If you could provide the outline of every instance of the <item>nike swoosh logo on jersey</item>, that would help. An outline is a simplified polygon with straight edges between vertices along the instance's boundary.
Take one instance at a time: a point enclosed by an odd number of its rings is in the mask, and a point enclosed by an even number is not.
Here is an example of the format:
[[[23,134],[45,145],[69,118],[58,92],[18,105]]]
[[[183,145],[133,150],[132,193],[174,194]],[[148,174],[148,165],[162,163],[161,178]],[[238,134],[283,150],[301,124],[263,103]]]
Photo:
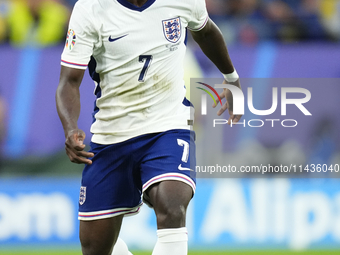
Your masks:
[[[128,34],[115,38],[113,38],[110,36],[108,40],[110,41],[108,42],[113,42],[124,37],[128,35]]]
[[[180,163],[180,165],[178,167],[179,170],[184,171],[195,171],[189,168],[182,167]]]

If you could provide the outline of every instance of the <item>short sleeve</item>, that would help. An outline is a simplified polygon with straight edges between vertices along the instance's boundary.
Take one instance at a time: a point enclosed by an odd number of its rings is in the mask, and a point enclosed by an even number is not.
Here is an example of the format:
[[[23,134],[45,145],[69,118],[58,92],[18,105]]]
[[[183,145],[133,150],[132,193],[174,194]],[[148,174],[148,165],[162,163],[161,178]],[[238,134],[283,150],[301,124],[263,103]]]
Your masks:
[[[198,31],[204,28],[209,18],[207,13],[205,0],[195,0],[195,5],[192,12],[192,16],[190,21],[188,23],[188,29],[192,30],[193,31]]]
[[[72,12],[69,24],[65,46],[61,58],[61,65],[74,68],[81,69],[86,69],[91,57],[93,53],[94,46],[98,40],[98,35],[96,31],[89,15],[83,7],[77,2]]]

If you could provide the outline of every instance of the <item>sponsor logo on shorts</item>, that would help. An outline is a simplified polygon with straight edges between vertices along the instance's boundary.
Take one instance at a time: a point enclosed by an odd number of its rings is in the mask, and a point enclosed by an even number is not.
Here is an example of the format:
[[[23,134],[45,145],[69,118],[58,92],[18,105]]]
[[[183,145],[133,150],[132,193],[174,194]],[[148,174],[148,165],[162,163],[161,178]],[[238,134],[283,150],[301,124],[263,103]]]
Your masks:
[[[181,163],[178,167],[179,170],[184,171],[195,171],[189,168],[183,167],[182,168]]]
[[[81,186],[80,190],[79,203],[81,205],[83,205],[85,203],[86,197],[86,188],[85,186]]]

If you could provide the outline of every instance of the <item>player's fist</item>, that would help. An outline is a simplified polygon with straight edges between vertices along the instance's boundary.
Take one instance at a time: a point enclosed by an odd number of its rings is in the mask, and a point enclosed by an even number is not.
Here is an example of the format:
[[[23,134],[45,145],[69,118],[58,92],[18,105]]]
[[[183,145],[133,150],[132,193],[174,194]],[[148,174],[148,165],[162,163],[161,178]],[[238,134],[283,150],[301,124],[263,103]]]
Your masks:
[[[87,158],[91,158],[95,155],[93,153],[84,151],[85,145],[83,142],[85,138],[85,132],[79,129],[75,129],[70,131],[66,134],[65,148],[66,152],[71,162],[80,164],[83,163],[88,164],[92,164],[92,161]]]

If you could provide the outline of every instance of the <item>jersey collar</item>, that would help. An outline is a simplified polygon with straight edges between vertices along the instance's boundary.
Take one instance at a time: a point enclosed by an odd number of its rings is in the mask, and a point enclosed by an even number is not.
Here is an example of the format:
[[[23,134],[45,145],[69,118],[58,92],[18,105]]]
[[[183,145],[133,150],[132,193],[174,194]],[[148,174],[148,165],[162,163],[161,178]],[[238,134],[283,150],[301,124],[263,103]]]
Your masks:
[[[132,4],[126,0],[117,0],[120,4],[127,8],[132,10],[141,12],[143,11],[152,5],[156,0],[147,0],[145,4],[143,6],[139,7]]]

